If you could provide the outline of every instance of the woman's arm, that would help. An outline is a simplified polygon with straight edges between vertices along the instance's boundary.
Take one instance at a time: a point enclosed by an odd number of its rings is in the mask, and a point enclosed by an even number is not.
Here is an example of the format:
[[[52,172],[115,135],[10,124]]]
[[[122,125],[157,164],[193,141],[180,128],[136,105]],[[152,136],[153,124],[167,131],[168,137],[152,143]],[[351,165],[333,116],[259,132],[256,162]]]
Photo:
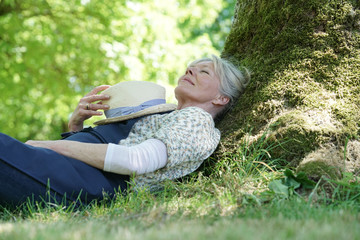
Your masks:
[[[116,144],[95,144],[64,140],[56,141],[28,141],[27,144],[37,147],[41,147],[53,150],[61,154],[81,161],[87,164],[102,170],[115,173],[127,175],[136,174],[142,174],[155,171],[165,166],[167,162],[167,150],[165,145],[162,141],[155,139],[149,139],[138,145],[128,147]]]
[[[47,148],[59,153],[59,154],[79,160],[99,169],[104,169],[104,161],[106,153],[108,146],[107,144],[99,144],[85,143],[74,141],[63,140],[51,141],[38,141],[30,140],[25,143],[37,147]]]

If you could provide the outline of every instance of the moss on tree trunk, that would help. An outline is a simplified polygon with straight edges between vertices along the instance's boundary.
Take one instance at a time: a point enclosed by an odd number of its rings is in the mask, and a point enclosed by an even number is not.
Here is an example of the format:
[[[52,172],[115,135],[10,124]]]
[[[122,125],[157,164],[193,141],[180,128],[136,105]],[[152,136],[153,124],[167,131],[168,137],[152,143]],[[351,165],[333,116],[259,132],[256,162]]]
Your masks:
[[[283,142],[282,147],[274,149],[271,153],[274,157],[282,156],[286,161],[302,170],[306,170],[306,164],[317,162],[329,164],[334,169],[348,170],[346,153],[346,144],[348,140],[356,146],[359,134],[360,115],[360,3],[356,0],[289,0],[238,0],[235,11],[234,22],[223,51],[222,56],[248,67],[252,72],[252,82],[229,116],[218,125],[223,132],[223,146],[218,152],[236,148],[238,144],[250,130],[254,139],[267,129],[271,140]],[[342,158],[335,161],[327,161],[324,152],[334,152]],[[356,172],[357,166],[351,170]],[[341,162],[337,166],[334,162]],[[311,156],[312,160],[307,159]]]

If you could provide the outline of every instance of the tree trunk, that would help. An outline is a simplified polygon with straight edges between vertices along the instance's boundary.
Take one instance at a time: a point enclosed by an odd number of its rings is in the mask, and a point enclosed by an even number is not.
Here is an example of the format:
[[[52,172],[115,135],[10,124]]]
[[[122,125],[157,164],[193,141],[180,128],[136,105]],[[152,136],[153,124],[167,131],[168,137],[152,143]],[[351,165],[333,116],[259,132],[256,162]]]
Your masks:
[[[360,7],[359,0],[237,0],[233,25],[221,56],[246,66],[252,71],[252,82],[232,112],[218,125],[223,133],[223,146],[218,152],[233,150],[250,133],[252,140],[266,132],[269,140],[279,142],[280,146],[271,151],[272,157],[282,157],[293,166],[297,166],[299,171],[306,171],[313,179],[325,174],[330,177],[339,177],[345,171],[358,172],[360,159],[359,127],[360,121]]]

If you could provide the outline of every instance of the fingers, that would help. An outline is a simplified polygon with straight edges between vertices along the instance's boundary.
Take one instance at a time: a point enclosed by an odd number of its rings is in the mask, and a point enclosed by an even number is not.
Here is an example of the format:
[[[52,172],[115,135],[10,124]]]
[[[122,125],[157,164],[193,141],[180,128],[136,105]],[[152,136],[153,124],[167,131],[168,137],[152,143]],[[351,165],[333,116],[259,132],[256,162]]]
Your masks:
[[[87,94],[84,96],[89,96],[98,94],[99,92],[107,89],[108,88],[112,86],[109,85],[100,85],[102,86],[98,86],[96,87]]]
[[[80,112],[81,112],[80,115],[88,115],[89,117],[92,115],[100,115],[102,114],[96,111],[98,110],[105,110],[109,109],[109,105],[105,104],[102,104],[102,101],[110,99],[110,96],[109,96],[105,94],[98,94],[98,92],[102,91],[110,87],[109,85],[100,85],[102,86],[95,87],[91,92],[86,95],[81,99],[80,99],[78,107]]]
[[[103,114],[104,113],[100,111],[92,110],[80,109],[79,111],[79,115],[81,118],[82,116],[84,120],[85,120],[91,117],[91,116],[95,116],[95,115],[99,116]]]
[[[53,144],[56,144],[56,141],[40,141],[34,140],[30,140],[24,143],[26,144],[34,147],[38,147],[52,149],[53,146],[56,146]]]
[[[103,101],[110,99],[110,96],[103,94],[97,94],[100,92],[110,87],[109,85],[103,85],[96,87],[87,94],[82,98],[80,100],[78,104],[69,121],[68,127],[72,131],[78,131],[83,129],[83,122],[87,119],[91,118],[93,116],[99,116],[103,114],[100,110],[106,110],[110,108],[108,104],[103,104],[102,100]]]
[[[42,141],[30,140],[29,140],[25,142],[25,144],[30,145],[36,147],[41,147],[42,145]]]
[[[94,95],[87,95],[83,97],[80,101],[80,103],[91,103],[97,101],[107,100],[111,98],[110,97],[109,95],[101,94],[98,94]]]
[[[109,105],[105,104],[97,103],[80,103],[79,106],[79,108],[83,110],[88,111],[88,112],[86,113],[91,115],[91,113],[96,112],[96,113],[100,113],[96,115],[101,115],[101,113],[101,112],[97,112],[97,110],[105,110],[109,109]]]
[[[97,101],[99,102],[96,104],[101,104],[101,101],[110,99],[110,96],[109,96],[105,94],[98,94],[99,92],[104,90],[110,87],[110,85],[102,85],[97,87],[96,87],[82,98],[79,103],[81,104],[85,104],[86,106],[90,106],[86,104],[90,104]],[[96,110],[101,109],[105,110],[109,107],[106,105],[95,105],[97,106],[85,108],[87,109],[86,110],[94,109]]]

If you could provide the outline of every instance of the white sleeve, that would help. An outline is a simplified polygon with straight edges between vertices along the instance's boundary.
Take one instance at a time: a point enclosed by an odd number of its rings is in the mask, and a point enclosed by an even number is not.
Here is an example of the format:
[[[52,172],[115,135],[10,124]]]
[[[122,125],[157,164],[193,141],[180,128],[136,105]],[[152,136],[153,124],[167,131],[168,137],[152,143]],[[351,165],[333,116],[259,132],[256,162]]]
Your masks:
[[[104,171],[116,173],[125,175],[138,174],[142,174],[152,172],[161,168],[165,166],[167,162],[167,150],[166,146],[162,141],[155,139],[148,139],[142,143],[134,146],[124,146],[110,143],[108,146],[104,163]]]

